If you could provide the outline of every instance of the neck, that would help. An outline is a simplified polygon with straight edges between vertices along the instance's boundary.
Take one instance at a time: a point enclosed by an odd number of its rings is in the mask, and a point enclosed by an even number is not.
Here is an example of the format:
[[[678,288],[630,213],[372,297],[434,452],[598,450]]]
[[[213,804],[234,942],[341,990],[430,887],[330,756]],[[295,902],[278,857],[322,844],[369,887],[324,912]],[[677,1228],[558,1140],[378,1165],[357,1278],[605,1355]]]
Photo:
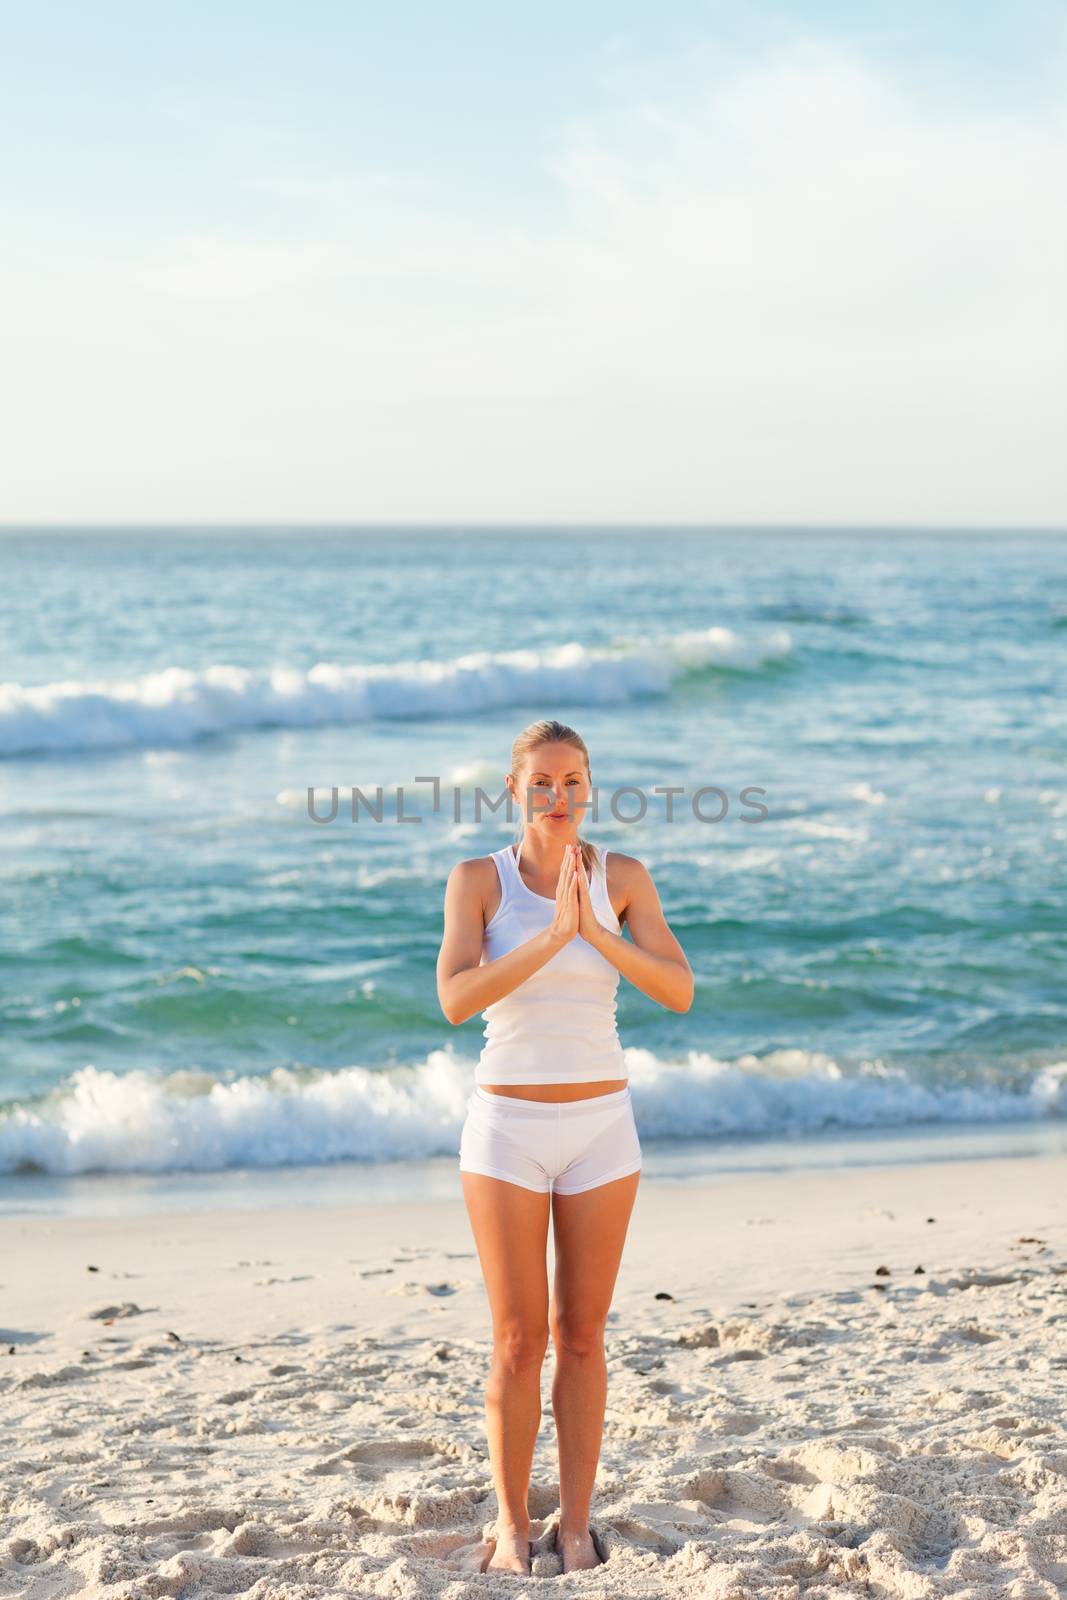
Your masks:
[[[545,877],[558,877],[567,846],[579,843],[577,832],[573,831],[564,836],[554,836],[548,839],[536,833],[527,832],[520,840],[516,852],[516,862],[526,861],[533,871],[541,874]]]

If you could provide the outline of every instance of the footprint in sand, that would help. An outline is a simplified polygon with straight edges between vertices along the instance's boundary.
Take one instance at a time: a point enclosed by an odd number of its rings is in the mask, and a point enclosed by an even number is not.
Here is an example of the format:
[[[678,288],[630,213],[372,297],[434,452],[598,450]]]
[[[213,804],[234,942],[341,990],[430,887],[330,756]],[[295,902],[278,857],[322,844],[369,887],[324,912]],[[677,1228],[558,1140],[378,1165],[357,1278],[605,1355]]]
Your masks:
[[[389,1295],[398,1296],[404,1296],[426,1294],[436,1297],[448,1297],[467,1285],[463,1282],[427,1284],[410,1281],[402,1285],[392,1288],[386,1291]]]
[[[373,1476],[380,1476],[433,1456],[446,1455],[429,1439],[384,1439],[365,1441],[335,1453],[310,1469],[315,1476],[339,1474],[349,1468]]]
[[[368,1441],[357,1445],[344,1452],[346,1458],[352,1461],[388,1468],[403,1466],[412,1461],[440,1453],[433,1441],[422,1439]]]
[[[985,1273],[966,1268],[962,1276],[945,1280],[949,1287],[959,1290],[964,1290],[973,1287],[988,1287],[1004,1285],[1018,1281],[1028,1275],[1024,1274],[1007,1274]]]

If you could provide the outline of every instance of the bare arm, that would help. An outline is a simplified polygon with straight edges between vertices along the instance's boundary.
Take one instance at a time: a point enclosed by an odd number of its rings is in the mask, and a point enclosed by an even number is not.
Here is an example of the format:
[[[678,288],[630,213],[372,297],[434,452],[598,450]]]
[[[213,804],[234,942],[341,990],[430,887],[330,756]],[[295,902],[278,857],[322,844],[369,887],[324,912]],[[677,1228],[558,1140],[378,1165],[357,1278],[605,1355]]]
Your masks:
[[[547,963],[578,931],[577,875],[565,855],[557,890],[557,904],[553,922],[521,945],[493,961],[481,964],[484,928],[484,908],[477,884],[477,861],[460,862],[452,868],[446,886],[444,906],[444,933],[437,963],[437,989],[442,1012],[456,1026],[508,994]]]
[[[680,944],[666,922],[656,888],[648,871],[639,860],[613,852],[613,860],[625,861],[626,921],[633,943],[607,928],[596,919],[585,884],[580,885],[579,895],[583,916],[583,936],[636,987],[666,1008],[682,1013],[689,1011],[694,995],[693,975]]]

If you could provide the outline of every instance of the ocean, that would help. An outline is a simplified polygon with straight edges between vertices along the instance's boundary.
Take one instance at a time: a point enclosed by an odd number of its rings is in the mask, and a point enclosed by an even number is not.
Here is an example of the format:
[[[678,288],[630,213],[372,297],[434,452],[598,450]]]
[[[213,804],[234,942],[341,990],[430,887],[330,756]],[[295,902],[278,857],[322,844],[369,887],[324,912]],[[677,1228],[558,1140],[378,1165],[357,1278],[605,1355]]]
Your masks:
[[[620,980],[617,1015],[648,1172],[687,1181],[770,1166],[1067,1147],[1067,537],[1023,532],[609,528],[274,528],[0,531],[0,1207],[63,1212],[458,1192],[457,1141],[482,1036],[480,1017],[454,1028],[440,1013],[435,978],[445,879],[455,861],[500,848],[520,826],[498,809],[514,735],[533,719],[558,716],[586,739],[600,805],[583,832],[646,863],[697,980],[691,1011],[671,1014]]]

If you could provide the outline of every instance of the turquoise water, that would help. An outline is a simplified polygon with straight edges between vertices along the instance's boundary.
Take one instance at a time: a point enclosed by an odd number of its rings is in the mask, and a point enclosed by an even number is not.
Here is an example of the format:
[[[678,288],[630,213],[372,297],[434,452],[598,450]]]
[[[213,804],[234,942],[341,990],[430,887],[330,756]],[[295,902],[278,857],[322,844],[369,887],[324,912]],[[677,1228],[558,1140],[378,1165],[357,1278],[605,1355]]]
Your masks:
[[[724,1140],[821,1137],[829,1130],[1056,1122],[1066,1114],[1067,539],[1054,535],[521,529],[355,532],[295,530],[0,533],[0,1172],[31,1182],[42,1174],[232,1172],[451,1156],[482,1037],[480,1018],[454,1029],[441,1015],[434,985],[444,883],[451,864],[514,838],[517,822],[475,811],[475,786],[499,797],[513,735],[535,717],[560,716],[585,737],[603,806],[587,835],[645,861],[697,977],[693,1008],[679,1017],[620,982],[619,1019],[640,1130],[650,1149],[722,1152]],[[340,789],[340,817],[325,826],[308,819],[306,789]],[[698,821],[689,801],[707,785],[728,796],[724,821]],[[642,821],[613,818],[608,801],[624,785],[647,797]],[[386,800],[382,823],[346,812],[353,784]],[[671,823],[655,786],[682,787]],[[740,796],[760,788],[765,821]],[[434,809],[428,776],[440,778],[444,806]]]

